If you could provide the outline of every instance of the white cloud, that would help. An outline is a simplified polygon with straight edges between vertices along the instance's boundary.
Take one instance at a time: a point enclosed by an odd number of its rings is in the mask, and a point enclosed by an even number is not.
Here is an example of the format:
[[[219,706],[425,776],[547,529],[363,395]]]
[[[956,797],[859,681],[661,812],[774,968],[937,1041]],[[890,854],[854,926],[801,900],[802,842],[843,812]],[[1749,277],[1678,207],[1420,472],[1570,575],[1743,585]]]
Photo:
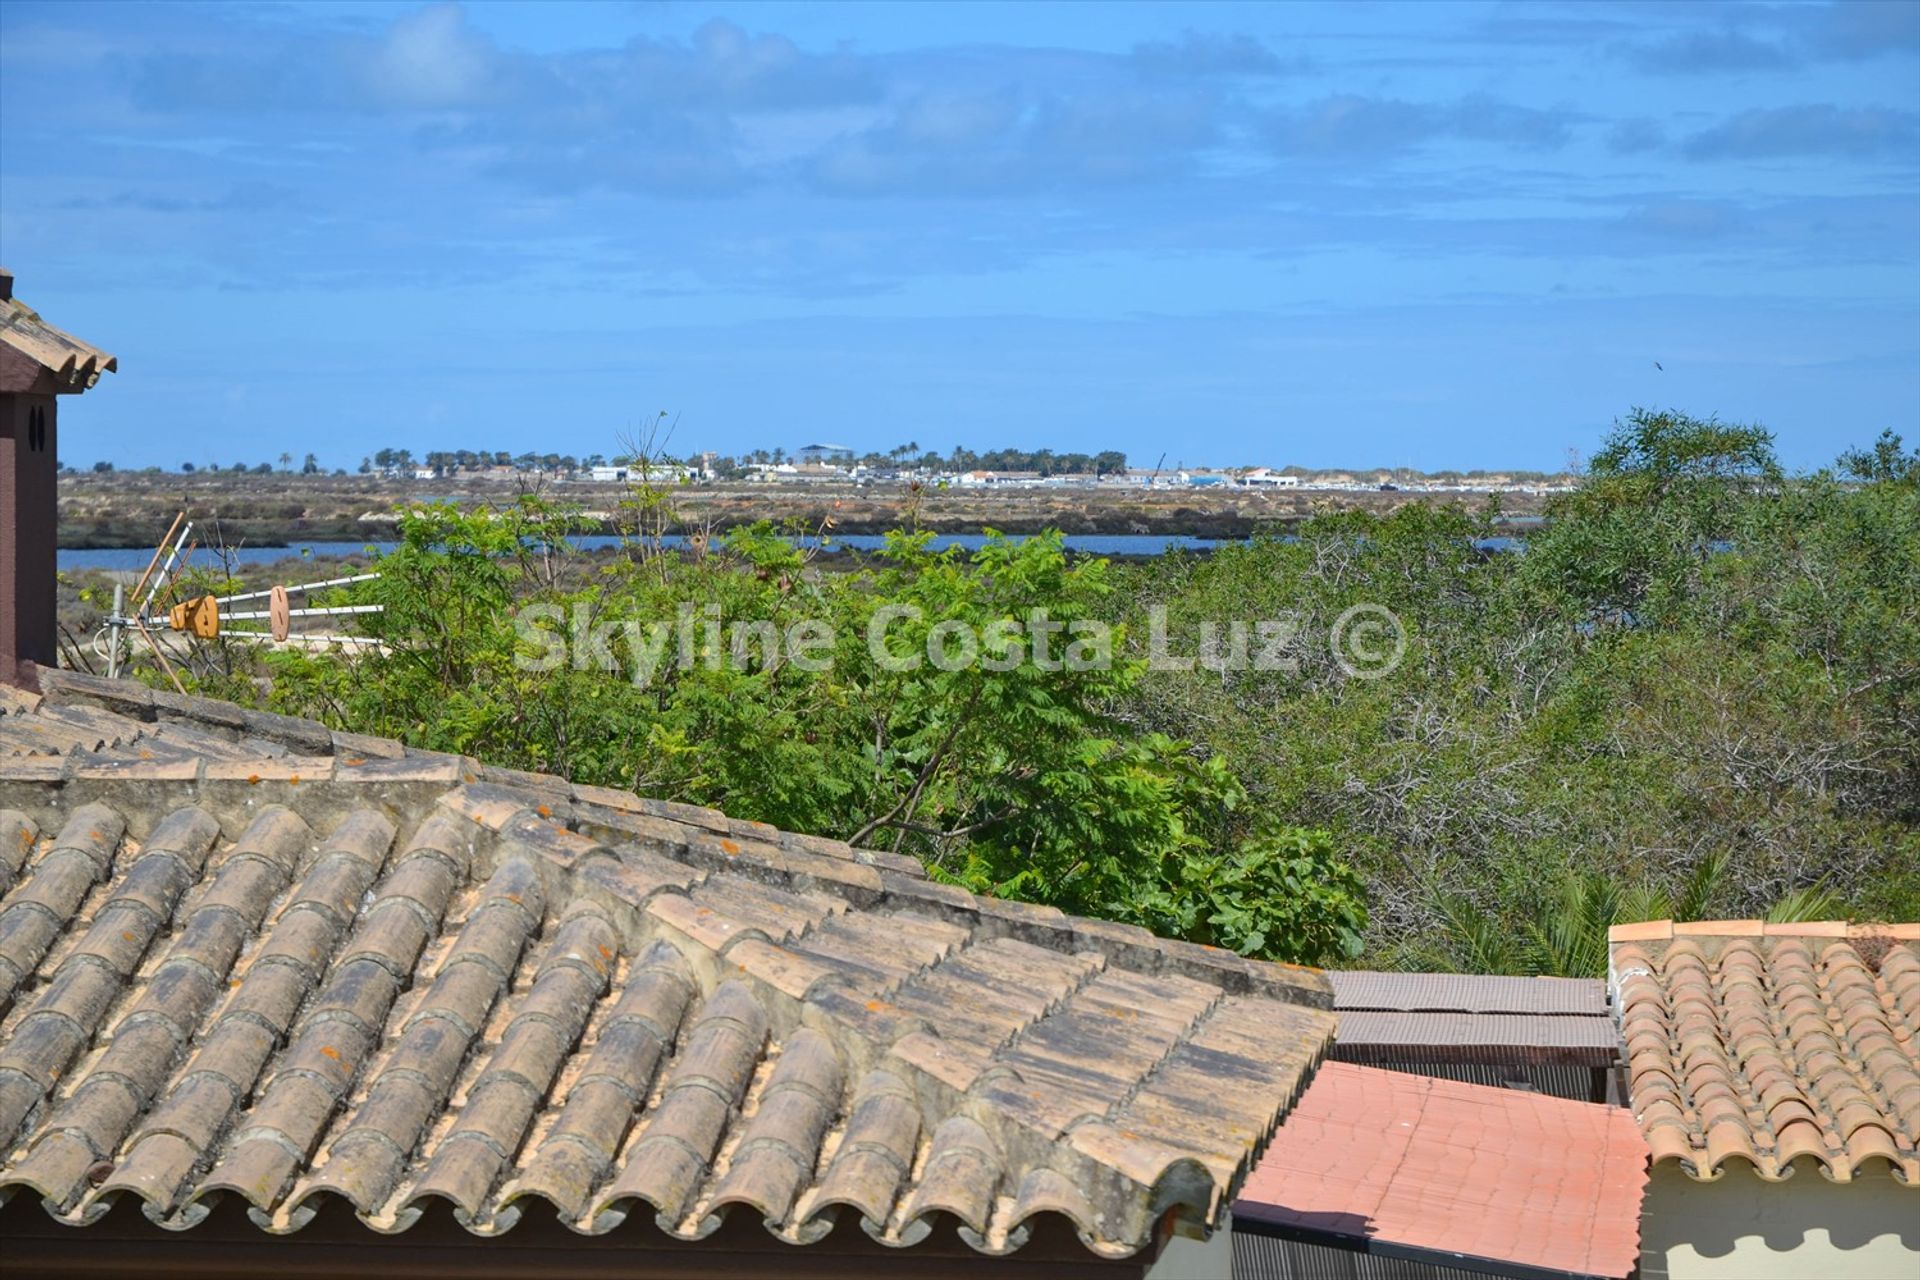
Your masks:
[[[437,4],[399,18],[380,39],[365,67],[370,89],[399,107],[444,108],[476,105],[486,97],[491,82],[500,70],[500,56],[494,47],[470,28],[459,5]]]

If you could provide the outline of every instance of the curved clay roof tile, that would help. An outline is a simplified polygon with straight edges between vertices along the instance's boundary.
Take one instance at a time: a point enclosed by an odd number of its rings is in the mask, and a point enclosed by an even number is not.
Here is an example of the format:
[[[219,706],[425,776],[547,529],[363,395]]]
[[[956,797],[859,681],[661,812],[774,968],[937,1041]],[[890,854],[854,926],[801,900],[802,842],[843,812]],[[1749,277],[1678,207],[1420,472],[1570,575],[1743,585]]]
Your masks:
[[[1789,1178],[1797,1161],[1812,1159],[1834,1180],[1848,1181],[1861,1160],[1888,1159],[1903,1186],[1920,1183],[1920,926],[1764,925],[1754,921],[1673,926],[1671,943],[1653,926],[1622,926],[1610,959],[1619,986],[1632,1106],[1656,1160],[1675,1160],[1697,1178],[1714,1179],[1727,1161],[1745,1160],[1764,1178]]]

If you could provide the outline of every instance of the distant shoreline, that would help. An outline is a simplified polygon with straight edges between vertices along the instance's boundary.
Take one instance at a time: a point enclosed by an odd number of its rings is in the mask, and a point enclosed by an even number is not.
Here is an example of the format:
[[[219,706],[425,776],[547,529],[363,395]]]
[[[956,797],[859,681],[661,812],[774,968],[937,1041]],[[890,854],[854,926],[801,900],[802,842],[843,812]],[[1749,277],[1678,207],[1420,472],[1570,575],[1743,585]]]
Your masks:
[[[1027,535],[1054,528],[1071,535],[1234,539],[1286,531],[1317,513],[1344,510],[1386,512],[1413,502],[1481,508],[1493,496],[1485,492],[1355,489],[1128,488],[912,489],[903,484],[794,486],[715,483],[671,490],[681,528],[721,532],[760,520],[843,535],[876,535],[911,525],[940,534],[978,534],[988,529]],[[59,546],[69,550],[152,548],[183,509],[209,541],[266,548],[312,542],[379,542],[393,539],[397,528],[396,507],[431,501],[505,505],[517,500],[518,486],[497,481],[394,481],[376,477],[305,477],[289,475],[82,473],[60,478]],[[628,491],[616,484],[571,483],[537,488],[548,501],[578,503],[594,518],[590,533],[612,534]],[[1503,516],[1538,517],[1545,499],[1536,493],[1500,494]]]

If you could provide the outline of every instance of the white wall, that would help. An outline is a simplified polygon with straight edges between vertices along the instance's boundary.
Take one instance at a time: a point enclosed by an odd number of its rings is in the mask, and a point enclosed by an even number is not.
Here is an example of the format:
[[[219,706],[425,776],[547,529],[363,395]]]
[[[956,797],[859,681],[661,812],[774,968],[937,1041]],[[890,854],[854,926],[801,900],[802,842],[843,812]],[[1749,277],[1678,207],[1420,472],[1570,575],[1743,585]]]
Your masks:
[[[1717,1182],[1698,1183],[1668,1161],[1652,1170],[1642,1216],[1642,1280],[1916,1280],[1920,1277],[1920,1189],[1897,1184],[1879,1160],[1846,1184],[1833,1184],[1805,1160],[1783,1183],[1764,1182],[1743,1165],[1732,1165]]]
[[[1183,1218],[1176,1219],[1172,1235],[1158,1257],[1146,1271],[1145,1280],[1233,1280],[1233,1250],[1230,1212],[1224,1210],[1211,1235],[1204,1235],[1198,1226]]]

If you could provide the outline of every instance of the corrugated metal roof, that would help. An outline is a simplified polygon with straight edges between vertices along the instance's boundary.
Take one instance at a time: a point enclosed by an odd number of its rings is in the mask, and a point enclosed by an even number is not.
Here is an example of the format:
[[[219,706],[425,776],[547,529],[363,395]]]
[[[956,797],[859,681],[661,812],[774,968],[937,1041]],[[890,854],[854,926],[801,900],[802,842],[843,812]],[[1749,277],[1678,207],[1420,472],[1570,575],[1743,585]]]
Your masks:
[[[118,369],[115,357],[43,321],[34,310],[11,296],[12,274],[0,269],[4,282],[0,284],[0,342],[31,359],[49,372],[63,391],[82,391],[92,386],[101,373]]]
[[[1494,1014],[1377,1012],[1341,1010],[1339,1014],[1336,1056],[1349,1061],[1380,1061],[1411,1054],[1448,1061],[1501,1062],[1562,1062],[1605,1066],[1613,1061],[1618,1051],[1618,1034],[1610,1018]]]
[[[1336,1010],[1608,1016],[1605,982],[1598,980],[1559,978],[1358,971],[1334,971],[1327,974],[1334,991]]]

